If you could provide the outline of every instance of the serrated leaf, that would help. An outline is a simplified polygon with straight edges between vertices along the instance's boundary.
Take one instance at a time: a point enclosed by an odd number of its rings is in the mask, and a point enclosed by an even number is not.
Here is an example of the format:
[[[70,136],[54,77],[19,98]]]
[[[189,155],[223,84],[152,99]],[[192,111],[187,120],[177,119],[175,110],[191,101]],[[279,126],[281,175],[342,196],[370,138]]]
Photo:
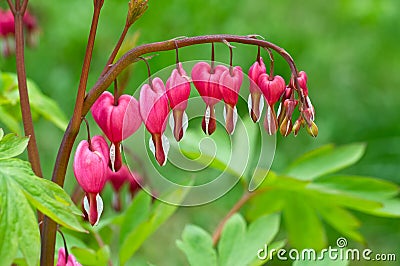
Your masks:
[[[35,176],[31,168],[29,163],[18,159],[13,158],[9,159],[0,160],[0,178],[6,178],[18,185],[19,190],[21,190],[32,205],[59,224],[76,231],[85,232],[78,219],[77,215],[81,215],[80,211],[74,204],[66,192],[60,187],[51,181],[41,178]]]
[[[28,144],[29,140],[29,138],[16,136],[15,134],[7,134],[7,135],[3,137],[0,141],[0,160],[2,159],[6,159],[14,157],[19,155],[24,151]]]
[[[22,253],[28,266],[35,266],[39,260],[40,250],[40,238],[39,229],[36,218],[32,208],[19,188],[18,185],[11,180],[1,175],[2,170],[0,166],[0,259],[0,266],[7,266],[12,263],[16,255],[18,248]]]
[[[176,245],[177,243],[178,248],[182,250],[185,254],[191,266],[205,266],[203,265],[212,266],[217,265],[217,256],[213,246],[212,238],[208,233],[201,228],[193,225],[187,225],[184,230],[182,234],[182,240],[177,240]]]
[[[291,164],[284,172],[283,174],[304,180],[312,180],[320,176],[340,170],[357,162],[361,158],[365,151],[365,144],[356,143],[338,147],[331,145],[326,146],[310,152],[304,155]]]
[[[319,250],[325,247],[327,243],[327,241],[324,228],[316,212],[307,201],[307,199],[302,195],[298,193],[287,194],[287,200],[283,211],[283,215],[286,227],[289,237],[289,243],[294,247],[298,249],[312,248]]]

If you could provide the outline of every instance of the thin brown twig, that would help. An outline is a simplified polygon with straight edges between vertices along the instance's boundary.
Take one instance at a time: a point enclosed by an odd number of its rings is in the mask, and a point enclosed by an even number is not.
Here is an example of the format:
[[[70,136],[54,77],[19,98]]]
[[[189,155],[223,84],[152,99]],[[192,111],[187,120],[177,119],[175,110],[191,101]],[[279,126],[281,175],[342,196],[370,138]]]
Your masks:
[[[42,173],[39,154],[35,135],[30,106],[27,83],[26,76],[25,62],[24,45],[23,22],[23,16],[24,14],[22,9],[23,6],[27,4],[27,1],[24,1],[22,7],[21,6],[19,1],[16,1],[14,8],[15,35],[16,55],[16,60],[18,83],[18,87],[20,100],[20,104],[25,135],[31,137],[27,148],[28,152],[28,157],[35,175],[42,177]],[[10,4],[10,9],[12,6]]]
[[[266,187],[253,192],[248,192],[246,191],[242,196],[234,205],[218,225],[216,229],[213,234],[212,238],[214,247],[217,244],[222,232],[225,225],[228,220],[243,207],[244,204],[248,202],[250,199],[259,194],[266,192],[270,188]]]

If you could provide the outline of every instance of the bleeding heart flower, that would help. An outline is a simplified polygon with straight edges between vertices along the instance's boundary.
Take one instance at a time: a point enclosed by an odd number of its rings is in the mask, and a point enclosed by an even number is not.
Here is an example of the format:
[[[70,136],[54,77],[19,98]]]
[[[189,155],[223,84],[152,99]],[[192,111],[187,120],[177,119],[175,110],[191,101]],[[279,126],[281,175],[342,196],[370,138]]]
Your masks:
[[[279,99],[284,92],[286,87],[285,81],[284,80],[281,76],[277,75],[271,78],[268,74],[265,73],[260,75],[258,81],[259,86],[265,98],[270,106],[273,107],[274,105]]]
[[[262,57],[260,57],[260,61],[256,61],[250,68],[248,74],[248,75],[250,79],[250,88],[249,86],[250,93],[248,101],[248,105],[249,111],[251,117],[254,122],[258,122],[260,118],[264,106],[264,102],[261,97],[262,93],[258,84],[258,80],[260,75],[266,73],[266,67],[263,61]]]
[[[150,141],[150,148],[153,152],[158,162],[161,166],[165,165],[169,148],[169,143],[167,138],[163,134],[166,127],[166,121],[169,112],[168,101],[163,81],[159,78],[152,79],[152,86],[146,84],[142,86],[140,94],[140,113],[146,127],[153,137]]]
[[[236,66],[231,69],[227,69],[221,74],[220,81],[220,89],[222,93],[225,104],[224,111],[224,116],[226,125],[226,129],[229,134],[233,134],[237,120],[237,116],[238,116],[236,107],[237,101],[238,103],[239,92],[243,79],[243,74],[242,70],[240,66]]]
[[[206,134],[211,135],[215,131],[216,127],[215,111],[214,108],[215,104],[222,100],[223,96],[220,90],[220,77],[225,70],[229,69],[223,65],[219,65],[213,68],[209,64],[205,62],[198,62],[193,68],[191,74],[194,86],[195,86],[203,100],[206,104],[206,109],[205,114],[203,118],[202,125],[203,130]]]
[[[97,224],[103,209],[103,205],[102,200],[99,194],[102,190],[106,181],[106,174],[109,157],[108,152],[108,146],[105,140],[102,136],[94,136],[89,143],[89,142],[85,140],[81,141],[76,150],[73,166],[75,176],[79,184],[86,193],[84,200],[84,209],[88,214],[89,222],[93,225]]]
[[[56,266],[83,266],[78,262],[77,262],[75,257],[71,254],[66,254],[66,251],[64,247],[63,247],[59,249],[57,262]]]
[[[264,126],[268,134],[271,135],[275,134],[278,128],[278,123],[276,115],[274,108],[274,105],[279,99],[284,92],[286,87],[284,79],[280,76],[277,75],[271,78],[267,73],[259,75],[258,83],[263,94],[268,104],[267,110],[264,122]]]
[[[297,79],[300,86],[306,98],[307,106],[307,108],[310,108],[311,120],[314,121],[315,119],[315,111],[308,94],[307,79],[308,81],[307,75],[304,71],[300,71],[298,76]],[[314,133],[316,132],[314,129]],[[311,124],[310,122],[309,126]]]
[[[172,114],[170,117],[170,123],[176,140],[180,141],[187,127],[188,123],[188,119],[185,110],[187,108],[188,100],[190,93],[190,80],[183,68],[181,63],[179,63],[176,69],[173,70],[171,75],[168,79],[166,83],[166,87],[168,99],[172,110]]]
[[[134,97],[127,95],[122,95],[118,98],[118,102],[114,104],[114,97],[109,91],[104,91],[93,105],[91,109],[92,115],[96,122],[110,141],[114,143],[120,142],[128,137],[138,130],[141,124],[141,119],[139,113],[139,103]]]
[[[308,96],[308,92],[307,81],[308,79],[306,73],[304,71],[300,71],[298,76],[297,79],[300,86],[303,91],[304,95],[307,96]]]

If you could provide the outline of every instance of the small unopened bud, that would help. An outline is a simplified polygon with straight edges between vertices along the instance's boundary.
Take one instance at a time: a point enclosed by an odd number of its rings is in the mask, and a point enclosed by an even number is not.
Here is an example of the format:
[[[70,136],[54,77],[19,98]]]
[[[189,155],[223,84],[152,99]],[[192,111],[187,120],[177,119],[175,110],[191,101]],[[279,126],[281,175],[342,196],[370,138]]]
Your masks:
[[[318,128],[316,124],[312,121],[311,125],[306,127],[308,133],[313,137],[317,137],[318,133]]]
[[[147,9],[148,7],[148,0],[130,0],[128,5],[129,5],[128,13],[127,18],[127,24],[131,25],[142,16]]]
[[[292,128],[292,132],[293,131],[295,137],[296,137],[301,127],[304,122],[303,118],[300,116],[295,122]]]
[[[302,116],[304,117],[305,121],[308,125],[309,126],[311,126],[314,119],[314,114],[312,109],[310,108],[306,108],[306,109],[302,111]]]
[[[285,117],[282,122],[280,126],[280,132],[282,136],[286,137],[291,133],[292,129],[292,123],[291,119],[289,119],[286,117]]]

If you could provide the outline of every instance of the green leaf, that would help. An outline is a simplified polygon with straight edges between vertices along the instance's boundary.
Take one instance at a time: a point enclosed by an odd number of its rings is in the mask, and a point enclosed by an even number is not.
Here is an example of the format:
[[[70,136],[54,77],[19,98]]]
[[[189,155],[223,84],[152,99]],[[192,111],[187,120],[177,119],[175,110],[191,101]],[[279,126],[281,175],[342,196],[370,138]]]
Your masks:
[[[325,253],[325,256],[320,260],[298,260],[294,261],[292,265],[295,266],[345,266],[349,265],[349,261],[345,259],[336,259],[334,260],[330,259],[327,253]],[[320,254],[317,253],[317,258]]]
[[[17,118],[11,114],[10,113],[5,107],[5,106],[0,105],[0,121],[9,129],[13,132],[15,133],[19,133],[22,132],[20,124]]]
[[[4,132],[2,128],[0,128],[0,141],[1,141],[4,135]]]
[[[66,129],[68,121],[65,115],[58,106],[56,102],[50,98],[46,96],[41,92],[36,84],[29,80],[28,81],[29,95],[32,107],[32,111],[37,113],[45,118],[62,130]]]
[[[218,245],[219,263],[220,266],[227,265],[247,265],[251,263],[257,255],[258,250],[262,249],[267,243],[267,245],[271,242],[278,232],[280,224],[280,218],[278,214],[274,214],[266,216],[262,216],[252,223],[249,226],[246,231],[246,223],[242,217],[238,214],[234,214],[227,222],[224,228]]]
[[[62,130],[65,130],[68,123],[65,115],[58,106],[56,102],[43,94],[35,83],[28,79],[27,81],[28,91],[31,107],[33,117],[40,115],[54,124]],[[14,131],[19,128],[16,123],[16,119],[10,119],[14,117],[10,112],[19,102],[18,85],[16,73],[0,73],[0,101],[3,109],[0,108],[0,114],[9,115],[2,119],[4,124]]]
[[[270,255],[274,256],[277,252],[278,250],[283,248],[286,245],[287,241],[285,240],[281,240],[279,241],[278,241],[266,244],[263,248],[262,253],[259,249],[257,252],[257,256],[249,265],[252,266],[258,266],[263,265],[272,259]],[[261,258],[258,257],[260,255]],[[265,260],[264,258],[265,255]]]
[[[104,266],[108,265],[108,261],[110,257],[110,250],[109,246],[105,245],[98,250],[96,251],[92,249],[88,248],[83,248],[73,247],[72,246],[71,251],[78,261],[83,265]]]
[[[238,252],[237,248],[237,243],[243,244],[245,240],[246,227],[246,223],[242,216],[238,214],[234,214],[226,223],[223,229],[221,236],[218,247],[219,261],[219,265],[237,265],[238,262],[236,257],[240,255],[235,253]]]
[[[127,246],[131,246],[131,242],[136,240],[129,235],[134,233],[137,226],[148,218],[150,211],[150,207],[152,198],[148,193],[144,191],[140,191],[135,197],[133,201],[128,208],[124,215],[124,219],[121,226],[120,235],[120,244],[122,247]]]
[[[319,250],[325,247],[327,243],[327,241],[323,225],[320,220],[315,211],[305,197],[299,193],[286,193],[287,200],[284,208],[283,215],[286,227],[289,237],[289,241],[292,246],[298,249],[312,248]]]
[[[185,254],[191,266],[203,266],[205,265],[210,266],[217,265],[217,256],[213,246],[212,238],[208,233],[201,228],[193,225],[187,225],[184,230],[182,234],[182,241],[178,239],[176,243],[178,248],[182,250]]]
[[[348,211],[333,204],[326,203],[320,201],[314,202],[313,206],[317,209],[319,213],[325,221],[344,236],[348,237],[362,243],[365,243],[363,236],[356,230],[361,226],[361,222],[353,215]]]
[[[366,199],[377,200],[391,198],[397,195],[399,191],[399,187],[393,183],[375,178],[366,177],[358,176],[343,176],[332,176],[320,178],[316,179],[310,186],[312,188],[318,190],[329,191],[335,193],[336,192],[344,193]]]
[[[174,205],[170,205],[160,201],[156,201],[153,205],[150,213],[145,220],[141,222],[131,231],[127,234],[123,243],[120,247],[119,254],[120,264],[124,265],[129,259],[138,249],[144,241],[164,223],[176,210],[178,206]],[[178,189],[166,196],[166,201],[178,202],[182,202],[186,195],[189,189]],[[147,215],[143,215],[143,217]]]
[[[29,140],[29,138],[25,137],[19,137],[14,134],[7,134],[7,135],[3,137],[0,141],[0,160],[2,159],[6,159],[14,157],[19,155],[24,151],[28,144]]]
[[[51,181],[41,178],[35,176],[31,168],[29,163],[18,159],[13,158],[9,159],[0,160],[0,178],[4,178],[14,182],[17,188],[22,192],[32,205],[59,224],[73,230],[85,232],[78,219],[77,215],[81,215],[80,211],[74,204],[67,193],[60,187]]]
[[[326,146],[310,152],[304,155],[291,164],[284,172],[284,174],[303,180],[312,180],[320,176],[340,170],[357,162],[361,158],[365,151],[365,144],[356,143],[338,147],[331,145]]]
[[[32,208],[17,184],[10,179],[1,174],[5,172],[0,165],[0,259],[0,265],[10,265],[13,261],[19,248],[22,253],[28,266],[33,266],[38,264],[40,252],[40,238],[39,229],[36,218]]]

